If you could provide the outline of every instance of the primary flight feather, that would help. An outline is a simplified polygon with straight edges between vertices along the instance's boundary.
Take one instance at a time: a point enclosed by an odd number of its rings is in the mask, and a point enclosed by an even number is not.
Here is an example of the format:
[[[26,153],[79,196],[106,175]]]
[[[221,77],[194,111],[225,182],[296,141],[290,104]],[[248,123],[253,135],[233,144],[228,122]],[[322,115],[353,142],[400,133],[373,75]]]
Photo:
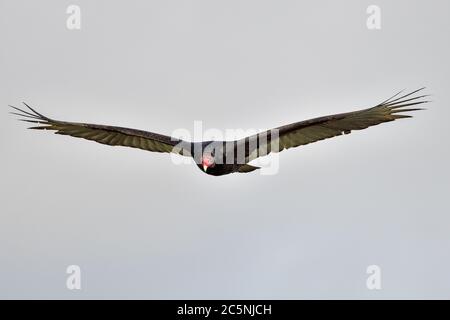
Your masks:
[[[401,92],[371,108],[345,113],[326,116],[289,124],[238,140],[230,141],[214,141],[190,142],[168,136],[146,131],[121,127],[54,120],[41,114],[25,103],[27,111],[10,105],[16,111],[11,113],[23,117],[22,121],[29,122],[35,124],[29,129],[46,130],[52,130],[59,134],[90,140],[107,145],[132,147],[155,152],[171,152],[186,156],[192,157],[200,169],[207,174],[218,176],[236,172],[250,172],[260,168],[247,164],[252,160],[261,156],[291,148],[349,133],[354,130],[360,130],[382,123],[412,117],[404,112],[423,110],[414,106],[430,102],[424,99],[428,95],[415,95],[425,88],[422,88],[401,96]]]

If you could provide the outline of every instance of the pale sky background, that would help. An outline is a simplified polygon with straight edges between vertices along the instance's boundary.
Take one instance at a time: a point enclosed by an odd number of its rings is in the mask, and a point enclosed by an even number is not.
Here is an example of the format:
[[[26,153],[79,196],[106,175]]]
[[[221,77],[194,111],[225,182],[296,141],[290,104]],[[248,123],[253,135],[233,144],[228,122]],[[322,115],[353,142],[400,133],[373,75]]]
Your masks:
[[[449,117],[450,1],[270,1],[262,0],[122,1],[0,0],[0,143],[1,152],[0,181],[0,298],[164,298],[272,298],[276,299],[341,298],[450,298]],[[238,174],[221,177],[204,176],[195,166],[175,166],[167,154],[153,154],[135,149],[110,147],[79,139],[32,131],[9,114],[7,105],[26,101],[43,113],[61,120],[92,122],[132,127],[168,134],[179,128],[193,129],[194,120],[202,120],[205,128],[231,129],[268,128],[317,116],[370,107],[404,88],[412,90],[425,85],[434,102],[412,119],[390,123],[281,153],[278,175]],[[73,264],[82,267],[82,291],[69,291],[66,287],[66,267]],[[366,266],[378,264],[382,271],[382,290],[371,291],[366,288]],[[81,30],[69,31],[66,27],[66,8],[73,3],[81,7]],[[381,7],[382,30],[368,30],[366,8],[373,3]]]

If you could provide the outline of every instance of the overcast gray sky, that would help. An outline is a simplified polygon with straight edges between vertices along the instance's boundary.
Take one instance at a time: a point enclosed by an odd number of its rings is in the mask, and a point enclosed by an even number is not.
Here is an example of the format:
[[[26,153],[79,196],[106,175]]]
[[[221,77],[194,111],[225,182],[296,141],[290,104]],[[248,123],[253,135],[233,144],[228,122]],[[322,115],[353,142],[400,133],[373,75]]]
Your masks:
[[[0,0],[0,105],[0,145],[1,151],[0,298],[13,298],[439,298],[450,298],[449,168],[449,61],[450,1],[269,1],[263,0],[193,1],[49,1]],[[7,105],[27,101],[38,110],[57,119],[119,125],[168,134],[179,128],[193,129],[195,119],[203,121],[204,129],[268,128],[313,117],[369,107],[404,88],[413,89],[426,85],[434,103],[411,119],[390,123],[281,153],[278,175],[237,174],[216,178],[201,173],[195,166],[174,166],[168,154],[153,154],[135,149],[110,147],[79,139],[32,131],[9,115]],[[75,264],[81,267],[82,290],[66,289],[66,267]],[[381,8],[381,30],[368,30],[366,8],[373,3]],[[366,286],[368,265],[380,266],[382,290],[369,290]],[[81,9],[81,30],[67,30],[67,6],[78,5]]]

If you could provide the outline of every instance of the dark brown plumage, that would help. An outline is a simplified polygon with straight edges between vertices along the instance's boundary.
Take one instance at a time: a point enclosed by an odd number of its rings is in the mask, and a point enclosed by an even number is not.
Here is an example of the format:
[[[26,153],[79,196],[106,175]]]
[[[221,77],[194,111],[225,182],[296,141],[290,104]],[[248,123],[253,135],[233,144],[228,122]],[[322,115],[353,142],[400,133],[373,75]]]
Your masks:
[[[373,107],[357,111],[326,116],[289,124],[255,135],[234,141],[209,141],[194,143],[155,133],[134,129],[112,126],[61,121],[49,118],[39,113],[25,103],[28,111],[12,106],[17,112],[11,113],[26,118],[20,120],[36,124],[29,129],[52,130],[59,134],[82,138],[113,146],[126,146],[156,152],[172,152],[193,158],[199,168],[209,174],[217,176],[235,172],[250,172],[259,168],[248,164],[251,160],[272,152],[276,152],[349,133],[354,130],[359,130],[398,119],[412,117],[404,113],[422,109],[414,106],[430,102],[422,99],[428,95],[413,95],[425,88],[422,88],[401,96],[399,93],[377,105]]]

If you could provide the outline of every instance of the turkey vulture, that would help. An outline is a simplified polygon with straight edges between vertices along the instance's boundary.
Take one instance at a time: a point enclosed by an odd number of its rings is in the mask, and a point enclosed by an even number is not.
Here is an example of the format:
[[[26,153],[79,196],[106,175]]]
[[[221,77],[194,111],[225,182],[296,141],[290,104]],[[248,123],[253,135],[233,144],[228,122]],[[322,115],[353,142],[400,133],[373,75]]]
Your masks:
[[[54,130],[56,134],[69,135],[75,137],[82,138],[113,146],[126,146],[156,152],[171,152],[186,156],[192,157],[199,168],[204,172],[211,175],[218,176],[236,172],[250,172],[260,168],[249,164],[255,158],[276,152],[349,133],[353,130],[359,130],[398,119],[412,117],[401,113],[423,109],[412,106],[430,102],[422,99],[429,95],[415,95],[425,88],[422,88],[401,96],[402,91],[373,107],[357,111],[320,117],[286,125],[257,134],[233,141],[217,141],[189,142],[172,137],[151,132],[121,127],[54,120],[39,113],[25,103],[28,111],[12,106],[16,111],[11,113],[25,118],[20,120],[36,124],[28,129]]]

